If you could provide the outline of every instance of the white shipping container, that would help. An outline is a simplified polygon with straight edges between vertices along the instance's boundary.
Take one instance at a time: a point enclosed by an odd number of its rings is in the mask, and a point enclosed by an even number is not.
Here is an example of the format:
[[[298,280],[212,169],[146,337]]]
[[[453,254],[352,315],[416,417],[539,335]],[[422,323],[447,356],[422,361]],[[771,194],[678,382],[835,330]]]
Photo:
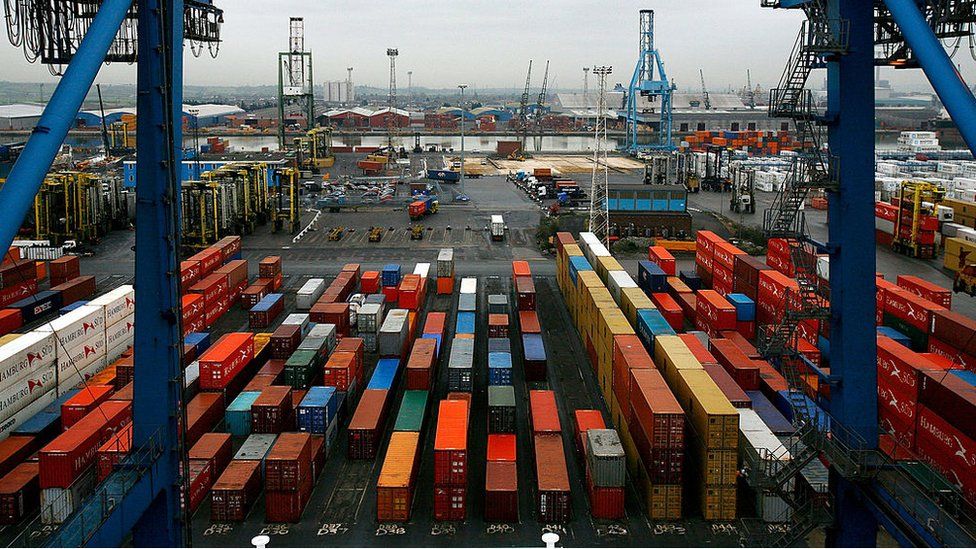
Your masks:
[[[114,362],[116,360],[127,350],[134,346],[134,337],[130,337],[129,341],[123,341],[117,346],[106,351],[106,359],[108,363]]]
[[[79,503],[91,493],[97,483],[96,467],[91,467],[68,488],[46,488],[41,490],[40,498],[41,512],[41,523],[46,524],[61,524],[71,515]]]
[[[952,222],[954,218],[954,210],[948,206],[936,205],[936,215],[937,219],[941,222]]]
[[[71,349],[96,336],[104,338],[105,330],[104,308],[97,306],[85,305],[37,328],[38,332],[54,332],[57,338],[57,344],[58,350],[65,349]]]
[[[19,337],[12,341],[0,346],[0,390],[8,385],[27,375],[28,371],[46,365],[53,364],[56,359],[54,335],[50,333],[30,332]]]
[[[967,241],[976,243],[976,229],[971,228],[963,226],[961,226],[957,231],[956,237]]]
[[[400,356],[405,346],[409,329],[409,321],[408,316],[409,312],[405,309],[393,309],[387,313],[386,317],[382,324],[379,332],[378,343],[379,351],[381,356]]]
[[[298,291],[296,295],[296,308],[302,310],[308,310],[315,304],[324,292],[326,288],[325,280],[321,278],[312,278],[307,281]]]
[[[326,342],[326,351],[329,355],[337,344],[336,328],[334,324],[328,323],[318,323],[309,332],[306,338],[323,338]]]
[[[791,459],[790,452],[772,432],[755,411],[751,409],[739,409],[740,450],[745,457],[745,462],[755,464],[762,463],[761,467],[768,471],[775,471],[785,467]]]
[[[55,401],[56,395],[55,391],[48,390],[42,393],[32,402],[5,420],[0,425],[0,441],[5,439],[15,430],[28,420]]]
[[[452,278],[454,275],[454,250],[451,248],[439,249],[437,260],[437,276],[440,278]]]
[[[108,363],[104,356],[76,372],[74,371],[65,374],[58,380],[57,395],[59,397],[69,392],[73,389],[82,387],[84,383],[104,369]]]
[[[134,338],[135,318],[134,314],[108,327],[105,337],[105,349],[112,349],[121,346],[127,341],[131,342]]]
[[[360,309],[358,313],[358,319],[357,328],[358,334],[371,334],[375,335],[379,330],[382,323],[382,306],[378,304],[364,304]]]
[[[107,355],[108,347],[104,338],[94,338],[89,341],[72,349],[58,353],[57,362],[59,376],[62,378],[75,375],[79,371],[85,368],[100,359],[104,360]]]
[[[460,294],[475,294],[477,291],[477,278],[462,278],[460,286]]]
[[[825,255],[817,256],[816,269],[818,277],[826,281],[829,281],[829,256]]]
[[[637,284],[626,271],[610,271],[608,279],[610,291],[615,300],[619,303],[621,298],[621,290],[624,288],[635,288],[639,286]]]
[[[282,325],[298,325],[300,328],[301,336],[304,338],[308,333],[311,328],[309,314],[298,313],[294,313],[289,315],[283,320]]]
[[[133,285],[124,285],[90,301],[87,306],[96,306],[104,308],[105,326],[108,327],[135,313],[135,297]]]
[[[15,414],[40,397],[46,392],[52,390],[56,379],[56,366],[52,364],[39,368],[28,375],[0,390],[0,423],[5,422]]]
[[[419,275],[420,277],[424,279],[428,278],[430,270],[431,264],[429,263],[417,263],[413,272],[413,274]]]
[[[200,372],[199,363],[198,361],[192,361],[184,370],[184,389],[189,388],[193,383],[199,379]]]

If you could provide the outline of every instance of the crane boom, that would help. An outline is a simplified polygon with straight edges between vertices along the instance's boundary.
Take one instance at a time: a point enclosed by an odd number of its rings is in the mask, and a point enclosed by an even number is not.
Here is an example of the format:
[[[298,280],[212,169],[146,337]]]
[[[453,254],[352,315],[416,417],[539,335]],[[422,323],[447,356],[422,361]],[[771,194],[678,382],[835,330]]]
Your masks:
[[[751,71],[747,68],[747,86],[746,97],[748,105],[750,109],[754,109],[756,106],[756,102],[755,98],[756,94],[751,82]]]
[[[709,95],[706,86],[703,74],[703,71],[700,67],[699,71],[700,75],[701,87],[704,105],[705,110],[711,110],[711,104]]]
[[[531,78],[532,60],[529,63],[524,89],[520,99],[519,120],[520,140],[521,146],[520,154],[525,154],[525,150],[527,137],[528,123],[528,106],[530,82]]]

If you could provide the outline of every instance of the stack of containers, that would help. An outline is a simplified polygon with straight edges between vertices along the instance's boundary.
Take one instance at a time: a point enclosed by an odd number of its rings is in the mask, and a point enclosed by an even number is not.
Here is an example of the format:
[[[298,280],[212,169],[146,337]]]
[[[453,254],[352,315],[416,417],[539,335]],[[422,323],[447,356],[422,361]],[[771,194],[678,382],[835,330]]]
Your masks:
[[[339,409],[342,396],[335,387],[325,386],[312,386],[308,391],[297,407],[296,414],[297,427],[299,431],[324,437],[326,455],[330,454],[338,435]]]
[[[699,290],[697,294],[696,327],[712,338],[719,337],[719,331],[736,330],[736,309],[725,297],[713,290]]]
[[[261,329],[270,327],[278,316],[283,312],[284,304],[284,295],[277,293],[270,293],[263,298],[254,306],[249,311],[249,325],[251,329]]]
[[[453,292],[455,271],[454,270],[454,251],[451,247],[439,250],[436,264],[437,284],[437,293],[440,295],[449,295]]]
[[[280,256],[269,256],[259,261],[259,278],[257,283],[267,286],[270,292],[276,292],[281,288],[283,280],[282,267],[282,260]]]
[[[755,319],[756,317],[756,305],[754,299],[744,294],[738,293],[730,293],[725,296],[728,301],[736,309],[736,326],[735,330],[747,340],[754,340],[756,333]]]
[[[763,470],[775,474],[789,466],[791,459],[790,453],[755,410],[741,408],[739,421],[740,425],[740,452],[743,462],[753,470]],[[766,522],[778,522],[791,519],[792,508],[774,491],[759,489],[756,495],[756,515]]]
[[[685,422],[684,413],[659,371],[652,368],[630,369],[631,387],[626,415],[627,434],[630,436],[638,457],[635,467],[648,510],[649,517],[655,519],[676,519],[681,517],[683,469],[685,442]]]
[[[230,306],[234,305],[241,299],[243,291],[248,287],[248,264],[246,260],[237,259],[229,261],[216,269],[213,273],[226,275],[228,282],[228,293]]]
[[[356,337],[363,339],[367,352],[377,352],[378,346],[379,332],[383,322],[385,303],[366,303],[361,305],[357,313],[357,330]]]
[[[489,434],[487,444],[487,458],[485,480],[485,507],[484,518],[488,521],[508,523],[518,522],[518,484],[516,442],[515,434]]]
[[[261,391],[242,391],[227,407],[225,411],[225,423],[227,430],[232,436],[245,437],[251,433],[251,426],[252,420],[251,407],[260,395]]]
[[[216,522],[239,522],[243,521],[260,494],[264,485],[263,472],[265,468],[265,459],[277,439],[277,435],[269,434],[252,434],[247,439],[214,483],[211,492],[211,521]]]
[[[648,260],[658,265],[664,272],[667,276],[672,277],[676,276],[676,262],[674,256],[665,248],[661,246],[650,246],[648,249]]]
[[[435,520],[464,520],[466,516],[468,459],[467,442],[469,414],[469,400],[444,400],[439,403],[438,417],[434,445],[434,496],[433,507]]]
[[[411,390],[420,390],[427,391],[431,389],[437,355],[437,341],[432,338],[425,338],[416,339],[407,361],[406,372],[406,389]]]
[[[408,339],[409,333],[409,311],[405,309],[394,309],[389,311],[380,328],[378,336],[378,348],[380,356],[387,357],[405,358],[409,343]]]
[[[294,523],[298,522],[311,494],[314,483],[312,460],[312,437],[307,433],[283,433],[277,439],[265,458],[265,486],[266,522],[285,522]]]
[[[561,427],[553,391],[532,390],[530,394],[530,410],[534,441],[537,488],[537,517],[546,524],[564,524],[569,521],[571,512],[570,485],[561,434]]]
[[[592,518],[613,520],[624,518],[624,487],[626,479],[626,460],[622,444],[616,431],[611,429],[591,429],[587,431],[585,460],[586,478]]]
[[[469,393],[473,392],[474,364],[474,339],[468,338],[455,337],[452,341],[449,357],[448,368],[448,392],[465,392]]]
[[[712,288],[721,295],[725,295],[734,291],[734,275],[735,259],[737,256],[746,255],[743,251],[725,240],[711,242],[713,246],[712,262],[713,266],[712,273]]]
[[[127,349],[131,348],[134,340],[135,314],[135,297],[134,288],[129,285],[124,285],[90,301],[87,306],[100,307],[104,309],[106,336],[106,362],[116,361]]]
[[[292,396],[292,388],[284,386],[273,385],[264,388],[251,406],[251,432],[263,434],[279,434],[293,428],[295,424],[294,415],[294,402]]]
[[[374,294],[381,293],[381,286],[380,271],[366,271],[362,273],[361,282],[361,289],[364,294]]]
[[[106,318],[105,307],[100,305],[87,305],[74,310],[38,328],[35,332],[44,333],[54,333],[53,343],[57,356],[57,378],[59,395],[83,379],[91,376],[106,366],[107,362]],[[117,311],[113,310],[113,340],[118,347],[123,345],[127,348],[132,339],[132,315],[126,315],[120,326],[120,315],[133,308],[124,308]],[[35,379],[24,379],[26,385],[31,385],[31,390],[16,396],[22,403],[24,396],[38,392],[34,390]],[[50,377],[38,386],[43,387],[56,378],[52,369]]]
[[[429,392],[425,390],[406,390],[403,397],[377,484],[376,516],[378,521],[391,521],[404,522],[409,520],[420,461],[420,436],[424,427]],[[416,350],[416,346],[412,351],[412,355]]]
[[[230,308],[230,299],[228,279],[226,274],[214,273],[201,278],[201,280],[189,288],[189,293],[202,294],[204,302],[203,304],[205,313],[204,326],[209,327]]]
[[[782,238],[772,238],[767,240],[767,247],[766,264],[787,277],[795,277],[795,268],[793,262],[791,249],[794,245],[794,241]]]
[[[440,356],[440,347],[445,334],[446,322],[446,313],[440,312],[430,312],[426,315],[422,338],[427,339],[432,339],[436,342],[435,351],[435,359]]]
[[[311,278],[299,289],[296,295],[296,308],[300,310],[310,310],[313,305],[319,300],[326,288],[325,280],[321,278]]]
[[[488,386],[488,434],[514,434],[516,431],[516,417],[515,394],[514,388],[510,385],[505,386],[493,385]]]
[[[386,297],[387,303],[397,303],[398,299],[398,293],[397,289],[401,279],[401,267],[397,264],[389,264],[383,267],[381,274],[382,292]]]
[[[347,455],[349,459],[363,459],[370,460],[375,459],[381,440],[382,429],[386,422],[386,416],[389,406],[389,389],[365,389],[348,426],[348,442]]]
[[[80,260],[79,256],[64,256],[49,262],[49,274],[51,286],[56,286],[80,276]]]
[[[696,267],[695,272],[700,279],[703,285],[707,287],[712,287],[713,283],[714,255],[714,245],[724,240],[713,232],[709,231],[698,230],[696,234],[696,254],[695,259]]]
[[[207,433],[195,444],[191,447],[188,453],[189,468],[191,472],[190,506],[191,511],[196,509],[204,500],[209,493],[215,480],[220,476],[231,460],[232,445],[231,436],[225,433]]]

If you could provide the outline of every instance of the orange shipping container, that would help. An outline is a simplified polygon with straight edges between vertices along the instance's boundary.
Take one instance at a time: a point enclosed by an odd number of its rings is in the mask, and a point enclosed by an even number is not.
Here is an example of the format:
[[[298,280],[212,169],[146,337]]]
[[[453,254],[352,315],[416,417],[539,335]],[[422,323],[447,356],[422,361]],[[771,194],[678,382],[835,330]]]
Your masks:
[[[630,400],[631,384],[631,371],[635,369],[647,369],[656,368],[654,363],[637,335],[616,335],[614,339],[613,374],[613,391],[618,404],[622,407],[621,412],[625,420],[629,421],[626,407]],[[612,418],[616,421],[620,418]]]
[[[377,483],[376,516],[378,521],[409,521],[419,462],[418,456],[419,442],[419,432],[394,432],[391,436],[388,448]]]

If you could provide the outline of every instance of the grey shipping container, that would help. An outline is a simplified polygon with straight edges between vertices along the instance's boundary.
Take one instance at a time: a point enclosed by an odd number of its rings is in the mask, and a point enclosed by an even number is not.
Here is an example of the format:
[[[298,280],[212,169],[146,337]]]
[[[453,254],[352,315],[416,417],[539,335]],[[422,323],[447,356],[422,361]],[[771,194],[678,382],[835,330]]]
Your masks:
[[[377,334],[382,324],[383,310],[383,306],[379,304],[364,304],[359,308],[358,315],[357,332],[360,334]]]
[[[514,387],[510,386],[488,386],[488,433],[515,433],[516,429],[516,416]]]
[[[454,338],[451,344],[451,348],[449,360],[449,368],[473,368],[474,340],[467,338]]]
[[[501,294],[490,294],[488,297],[488,309],[490,314],[507,314],[509,310],[509,301],[508,296]]]
[[[296,308],[303,310],[309,310],[321,296],[326,288],[325,280],[321,278],[312,278],[307,281],[298,291],[296,295]]]
[[[587,460],[592,480],[595,486],[602,487],[624,487],[626,479],[626,459],[623,447],[616,430],[610,429],[590,429],[587,433]]]
[[[488,338],[488,349],[489,353],[496,352],[504,352],[511,353],[511,343],[510,339],[506,338]]]
[[[436,272],[436,276],[440,278],[450,278],[454,276],[454,249],[449,248],[439,250],[437,259]]]
[[[390,357],[401,357],[405,351],[409,328],[408,315],[407,309],[392,309],[387,315],[383,322],[379,332],[378,347],[380,355]]]
[[[303,337],[307,335],[311,327],[310,324],[309,314],[305,313],[294,313],[288,315],[282,323],[282,325],[296,325],[300,326],[302,335]]]
[[[336,329],[335,325],[330,323],[318,323],[311,329],[305,339],[314,338],[325,339],[325,352],[330,354],[337,344]],[[303,349],[302,343],[300,344],[298,349]]]
[[[364,347],[365,351],[372,353],[376,352],[378,348],[378,334],[374,333],[357,333],[356,336],[362,339],[364,343]]]
[[[458,311],[461,312],[476,312],[477,295],[475,294],[459,294]]]
[[[385,303],[386,297],[384,294],[370,294],[366,296],[364,304],[379,304],[381,305]]]
[[[257,433],[249,435],[233,458],[236,460],[254,460],[263,461],[278,437],[276,434],[267,434]]]

